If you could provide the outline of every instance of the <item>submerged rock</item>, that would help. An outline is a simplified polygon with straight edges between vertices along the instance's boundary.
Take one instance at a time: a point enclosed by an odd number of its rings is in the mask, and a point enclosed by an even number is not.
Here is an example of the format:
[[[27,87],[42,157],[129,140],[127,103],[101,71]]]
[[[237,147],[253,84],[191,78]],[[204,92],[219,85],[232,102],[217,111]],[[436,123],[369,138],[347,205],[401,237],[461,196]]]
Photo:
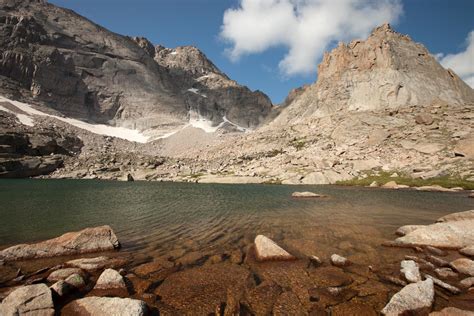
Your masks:
[[[89,228],[76,232],[67,233],[59,237],[35,244],[22,244],[10,247],[0,252],[0,258],[6,261],[51,257],[67,255],[73,255],[85,253],[109,250],[117,249],[120,245],[118,240],[111,227],[107,225],[98,227]]]
[[[124,280],[122,276],[120,273],[113,269],[107,269],[102,272],[102,273],[97,281],[95,287],[93,288],[98,289],[114,289],[118,288],[122,289],[126,289],[126,285]]]
[[[74,291],[75,290],[83,288],[86,284],[83,278],[80,274],[73,274],[68,277],[68,278],[64,280],[60,280],[52,285],[50,288],[55,293],[59,296],[62,297]]]
[[[61,312],[62,315],[103,315],[126,316],[142,316],[147,314],[147,305],[142,301],[128,298],[106,297],[86,297],[72,302],[64,307]]]
[[[430,313],[429,315],[432,316],[474,316],[474,312],[470,311],[463,310],[453,307],[447,307],[439,311]]]
[[[472,245],[461,249],[459,252],[464,255],[469,256],[474,256],[474,245]],[[474,230],[474,227],[473,228]]]
[[[0,305],[0,315],[5,316],[30,315],[52,316],[55,314],[51,291],[46,284],[36,284],[34,285],[30,285],[18,288],[11,293],[4,299]]]
[[[438,279],[427,274],[424,274],[424,275],[427,279],[431,279],[433,282],[433,283],[442,288],[452,293],[453,294],[458,294],[462,291],[456,287],[442,281]]]
[[[333,254],[330,259],[332,264],[335,266],[340,266],[338,267],[347,266],[351,264],[351,263],[348,259],[344,257],[337,254]]]
[[[292,192],[292,197],[297,198],[319,198],[328,197],[325,195],[319,194],[311,192],[294,192],[293,194]]]
[[[257,260],[261,261],[272,260],[292,260],[296,258],[290,254],[278,245],[273,241],[267,237],[262,235],[258,235],[255,239],[255,248],[256,256]]]
[[[67,262],[68,265],[89,271],[92,271],[102,269],[107,265],[110,260],[110,258],[103,256],[99,257],[91,258],[85,258],[72,260]]]
[[[469,288],[473,286],[474,286],[474,277],[470,277],[466,278],[460,281],[460,283],[459,283],[462,288]]]
[[[451,266],[457,271],[464,274],[471,276],[474,276],[474,261],[466,258],[461,258],[455,260],[451,262]]]
[[[389,316],[393,316],[412,313],[415,314],[426,314],[429,312],[434,301],[434,289],[433,280],[429,279],[426,280],[410,284],[406,286],[392,297],[388,304],[382,309],[381,314]]]
[[[419,268],[416,262],[412,260],[403,260],[401,263],[401,272],[404,276],[407,281],[411,283],[415,283],[421,281],[421,276],[419,270]]]

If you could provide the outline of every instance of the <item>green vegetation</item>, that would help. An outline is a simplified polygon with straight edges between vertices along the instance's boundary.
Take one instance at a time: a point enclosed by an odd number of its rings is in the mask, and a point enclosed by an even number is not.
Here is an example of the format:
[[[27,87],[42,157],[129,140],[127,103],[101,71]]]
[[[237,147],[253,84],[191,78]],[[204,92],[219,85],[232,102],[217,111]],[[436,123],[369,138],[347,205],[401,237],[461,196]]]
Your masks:
[[[295,138],[290,142],[290,146],[292,146],[298,151],[302,149],[306,146],[306,142],[307,143],[305,139],[299,139]]]
[[[380,186],[390,181],[394,181],[398,184],[407,185],[412,187],[416,187],[434,185],[438,185],[446,188],[461,187],[467,190],[474,190],[474,182],[458,177],[449,176],[445,176],[428,179],[414,178],[409,177],[404,175],[397,172],[400,175],[396,177],[389,177],[394,172],[380,172],[377,174],[368,174],[366,178],[356,178],[349,180],[343,181],[339,181],[335,184],[353,186],[366,186],[370,185],[375,180]]]

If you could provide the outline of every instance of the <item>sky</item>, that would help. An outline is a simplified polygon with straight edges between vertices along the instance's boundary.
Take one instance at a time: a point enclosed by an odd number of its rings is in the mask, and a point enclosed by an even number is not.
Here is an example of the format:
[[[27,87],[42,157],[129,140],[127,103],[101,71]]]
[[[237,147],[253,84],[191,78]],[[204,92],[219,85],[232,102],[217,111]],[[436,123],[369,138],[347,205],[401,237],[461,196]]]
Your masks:
[[[314,82],[317,78],[317,66],[324,52],[335,47],[339,41],[347,42],[353,39],[364,39],[374,27],[385,22],[390,22],[395,30],[408,35],[417,42],[421,42],[446,67],[450,67],[474,88],[474,0],[249,0],[49,0],[49,2],[72,10],[116,33],[132,36],[144,36],[153,43],[172,48],[177,46],[192,45],[197,47],[224,72],[231,78],[253,90],[260,90],[267,94],[275,104],[282,102],[290,90]]]

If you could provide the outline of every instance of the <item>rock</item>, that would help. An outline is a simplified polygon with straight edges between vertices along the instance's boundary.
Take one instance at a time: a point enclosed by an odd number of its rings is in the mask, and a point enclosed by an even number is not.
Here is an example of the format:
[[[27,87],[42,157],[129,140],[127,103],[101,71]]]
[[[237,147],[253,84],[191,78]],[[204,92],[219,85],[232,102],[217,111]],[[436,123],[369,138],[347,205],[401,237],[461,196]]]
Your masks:
[[[458,274],[451,269],[449,268],[438,268],[434,270],[436,274],[440,277],[444,279],[449,278],[453,278],[458,276]]]
[[[454,269],[460,273],[462,273],[470,276],[474,276],[474,261],[466,258],[461,258],[453,261],[450,264]]]
[[[468,198],[474,198],[474,193],[470,193],[468,196]]]
[[[442,250],[435,247],[429,246],[425,247],[425,249],[431,253],[438,256],[446,256],[447,254],[447,252]]]
[[[439,248],[446,248],[457,249],[465,247],[474,243],[474,224],[474,220],[460,220],[458,221],[450,221],[442,222],[426,226],[415,230],[402,237],[396,239],[395,244],[403,246],[411,245],[414,246],[431,246]]]
[[[53,282],[66,279],[67,278],[71,275],[74,274],[78,274],[84,276],[86,276],[85,275],[84,271],[78,268],[64,268],[52,272],[48,277],[47,279],[49,282]]]
[[[64,307],[61,312],[61,315],[99,315],[134,316],[143,316],[147,314],[148,310],[145,302],[139,300],[127,298],[105,297],[96,297],[92,296],[73,301]]]
[[[424,274],[425,278],[427,279],[431,279],[435,285],[436,285],[452,293],[453,294],[459,294],[461,291],[457,288],[436,278],[431,276],[427,274]]]
[[[317,198],[328,197],[325,195],[323,195],[311,192],[294,192],[293,194],[292,192],[292,197],[297,198]]]
[[[296,258],[290,254],[279,246],[273,241],[267,237],[262,235],[258,235],[255,239],[255,251],[257,260],[261,261],[274,260],[293,260]]]
[[[474,245],[469,246],[465,247],[458,251],[462,254],[466,256],[474,256]]]
[[[15,290],[4,299],[0,305],[0,315],[4,316],[31,315],[52,316],[55,314],[51,291],[46,284],[36,284],[32,285],[24,286]]]
[[[403,260],[401,263],[401,272],[404,276],[407,281],[411,283],[415,283],[421,281],[421,276],[419,270],[419,268],[415,261],[411,260]]]
[[[459,283],[462,288],[466,288],[466,289],[474,286],[474,277],[470,277],[466,278],[460,281],[460,283]]]
[[[436,192],[456,192],[457,190],[453,188],[445,188],[439,185],[431,185],[427,186],[423,186],[414,188],[419,191]]]
[[[453,307],[447,307],[439,311],[430,313],[429,316],[474,316],[474,312],[470,311],[463,310]]]
[[[350,265],[351,263],[348,259],[337,254],[332,254],[330,260],[332,265],[340,267],[342,267]]]
[[[0,252],[0,256],[3,260],[8,261],[60,256],[67,255],[75,255],[85,253],[103,251],[117,249],[120,245],[118,240],[111,227],[107,225],[93,228],[87,228],[78,232],[67,233],[59,237],[35,244],[22,244],[10,247]]]
[[[429,114],[425,113],[421,113],[415,116],[415,120],[417,124],[429,125],[433,124],[434,121],[432,116]]]
[[[118,288],[122,289],[126,289],[126,285],[124,280],[122,276],[120,273],[113,269],[108,269],[104,270],[97,281],[95,286],[94,289],[114,289]]]
[[[313,255],[309,257],[310,265],[314,267],[317,267],[321,265],[322,263],[321,259],[318,257]]]
[[[370,187],[379,187],[379,183],[377,181],[373,181],[369,186]]]
[[[400,185],[398,184],[394,181],[390,181],[386,183],[381,187],[391,189],[400,189],[409,188],[409,186],[405,185]]]
[[[427,278],[427,280],[409,284],[393,296],[381,312],[383,315],[392,316],[412,313],[421,314],[429,312],[434,301],[434,289],[433,280]]]
[[[474,140],[474,136],[471,135],[471,136],[465,139],[459,140],[454,149],[455,153],[469,159],[474,159],[474,144],[473,146]]]
[[[156,258],[155,259],[155,260],[151,262],[145,263],[138,266],[133,269],[133,272],[139,276],[145,277],[150,275],[173,267],[173,263],[167,260],[163,260]]]
[[[450,222],[468,220],[474,220],[474,210],[468,210],[470,211],[459,212],[450,214],[442,217],[437,220],[437,222]]]
[[[128,175],[127,173],[127,181],[129,182],[133,182],[134,181],[134,177],[129,173]]]
[[[82,269],[88,271],[92,271],[102,269],[107,265],[110,260],[110,258],[103,256],[99,257],[91,258],[85,258],[72,260],[67,262],[68,265]]]
[[[66,278],[65,280],[60,280],[53,284],[50,288],[57,295],[61,297],[63,297],[76,290],[84,288],[86,285],[85,281],[82,275],[75,273]]]
[[[424,225],[406,225],[397,229],[395,233],[400,236],[404,236],[409,233],[416,230],[416,229],[421,228],[426,226]]]

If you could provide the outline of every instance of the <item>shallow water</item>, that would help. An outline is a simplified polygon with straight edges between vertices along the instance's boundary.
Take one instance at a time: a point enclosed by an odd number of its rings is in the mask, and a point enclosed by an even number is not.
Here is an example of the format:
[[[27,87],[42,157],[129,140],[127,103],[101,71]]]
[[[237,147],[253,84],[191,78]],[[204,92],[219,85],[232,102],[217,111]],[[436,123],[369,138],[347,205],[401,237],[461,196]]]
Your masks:
[[[390,190],[332,186],[229,185],[207,184],[132,182],[115,182],[82,180],[1,180],[0,185],[1,215],[0,234],[0,246],[46,239],[87,227],[108,224],[112,226],[123,245],[123,250],[149,254],[164,255],[172,250],[181,249],[188,251],[217,248],[230,248],[244,246],[258,234],[268,235],[282,242],[315,243],[314,248],[303,251],[299,245],[295,245],[295,251],[306,252],[335,248],[341,242],[365,240],[369,243],[378,243],[384,239],[392,239],[395,229],[404,224],[427,224],[446,214],[474,208],[474,200],[466,198],[466,193],[438,193],[407,190]],[[291,192],[306,190],[329,195],[328,199],[291,199]]]
[[[382,243],[395,238],[394,232],[399,226],[407,224],[429,224],[445,214],[474,209],[474,201],[464,193],[442,193],[331,186],[229,185],[204,184],[62,180],[0,180],[0,249],[13,244],[43,240],[83,228],[107,224],[111,225],[123,246],[120,252],[108,252],[104,255],[125,259],[123,266],[131,275],[126,278],[134,284],[128,293],[97,293],[93,295],[123,295],[141,299],[164,315],[182,314],[199,315],[213,313],[222,314],[216,307],[239,302],[235,309],[244,315],[249,308],[255,315],[279,314],[303,315],[316,310],[335,315],[357,314],[376,315],[400,287],[385,281],[383,276],[398,276],[404,255],[425,256],[412,249],[383,247]],[[54,258],[11,263],[0,268],[0,297],[16,282],[1,283],[14,278],[18,270],[32,274],[28,279],[39,278],[33,272],[46,267],[50,268],[68,261],[67,257]],[[251,247],[256,234],[267,235],[300,260],[289,262],[256,262]],[[454,296],[437,288],[434,311],[450,306],[474,311],[474,290]],[[136,276],[140,263],[151,262],[171,262],[170,268],[161,268],[154,274]],[[352,260],[353,265],[342,269],[330,266],[329,258],[335,252]],[[304,190],[329,195],[322,199],[293,199],[291,193]],[[310,265],[307,257],[318,255],[323,261],[321,266]],[[459,253],[452,251],[444,258],[449,261],[460,257]],[[343,289],[339,294],[328,294],[330,286]],[[91,287],[101,271],[95,271],[89,282]],[[67,305],[67,301],[56,302],[57,308]],[[89,288],[77,295],[92,295]],[[447,281],[454,285],[460,279],[452,278]],[[40,278],[47,276],[49,271],[41,273]],[[235,252],[239,261],[232,260]]]

